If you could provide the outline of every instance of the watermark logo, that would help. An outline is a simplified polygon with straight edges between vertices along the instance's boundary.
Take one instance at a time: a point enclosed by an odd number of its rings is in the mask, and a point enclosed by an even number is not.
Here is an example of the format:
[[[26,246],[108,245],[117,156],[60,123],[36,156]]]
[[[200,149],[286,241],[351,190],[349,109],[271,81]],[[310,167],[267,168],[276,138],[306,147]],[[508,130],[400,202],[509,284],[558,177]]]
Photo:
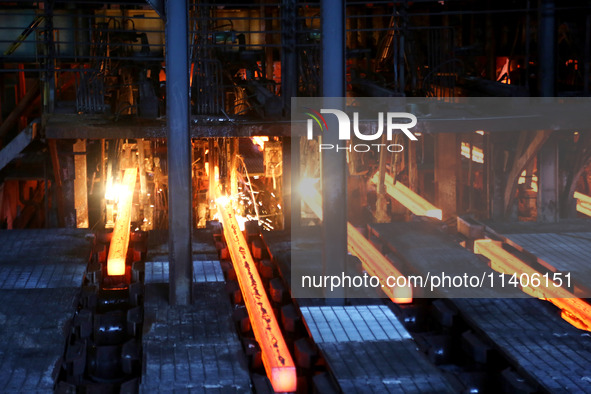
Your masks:
[[[340,110],[334,109],[320,109],[320,112],[314,110],[306,107],[309,112],[304,113],[312,118],[307,120],[307,140],[314,139],[313,134],[314,123],[316,123],[322,132],[328,131],[328,126],[323,114],[330,114],[336,116],[338,123],[338,139],[341,141],[351,141],[351,130],[353,130],[354,136],[361,141],[375,141],[381,138],[385,130],[387,141],[392,141],[394,132],[398,129],[412,141],[417,141],[417,137],[409,129],[413,128],[417,123],[417,119],[415,115],[405,112],[379,112],[377,120],[378,124],[377,131],[372,134],[362,134],[359,127],[359,112],[353,112],[353,123],[348,114]],[[318,150],[343,150],[361,152],[367,152],[373,149],[379,151],[384,148],[394,153],[403,151],[404,147],[400,144],[386,144],[382,143],[364,144],[349,144],[342,146],[331,144],[321,143]]]
[[[308,107],[305,107],[306,111],[307,110],[311,112],[305,112],[305,114],[313,118],[308,120],[308,139],[313,139],[309,136],[311,136],[312,130],[312,119],[317,123],[321,130],[321,131],[328,130],[328,127],[326,121],[322,115],[318,112]],[[314,113],[309,113],[312,112]]]

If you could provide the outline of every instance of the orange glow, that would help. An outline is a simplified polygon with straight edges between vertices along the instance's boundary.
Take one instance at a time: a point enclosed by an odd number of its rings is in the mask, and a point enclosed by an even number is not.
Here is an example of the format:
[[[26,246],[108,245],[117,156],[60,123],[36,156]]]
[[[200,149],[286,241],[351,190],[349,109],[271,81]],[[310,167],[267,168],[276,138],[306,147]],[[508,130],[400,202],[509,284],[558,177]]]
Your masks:
[[[591,217],[591,197],[583,194],[579,192],[574,192],[574,198],[578,200],[577,201],[576,210],[581,213]]]
[[[261,348],[263,362],[268,377],[275,392],[295,392],[297,387],[297,379],[295,366],[284,339],[264,288],[263,283],[256,268],[245,238],[239,227],[234,211],[231,206],[229,198],[222,196],[218,192],[216,201],[231,259],[236,272],[239,284],[250,319],[255,337]]]
[[[389,195],[400,203],[414,214],[418,216],[423,216],[435,218],[442,221],[442,210],[436,207],[401,183],[400,181],[393,185],[393,179],[390,175],[386,174],[385,179],[386,192]],[[378,173],[376,173],[371,180],[376,185],[378,181]]]
[[[117,218],[115,222],[112,239],[110,244],[107,262],[107,274],[111,276],[125,275],[125,266],[130,236],[130,228],[133,194],[137,176],[137,168],[129,168],[125,170],[122,184],[119,190],[117,209]]]
[[[318,218],[321,220],[323,219],[322,206],[322,199],[320,193],[316,190],[314,185],[318,182],[318,179],[309,178],[305,178],[301,181],[299,189],[300,193],[303,200]]]
[[[484,163],[484,154],[482,149],[474,146],[472,146],[472,161],[476,162],[477,163]],[[470,157],[470,146],[467,142],[462,142],[461,145],[461,155],[469,159]]]
[[[574,193],[573,197],[578,200],[586,204],[587,204],[591,205],[591,197],[586,195],[579,192],[574,192]]]
[[[396,269],[350,222],[347,226],[349,252],[360,259],[363,267],[368,274],[379,278],[382,285],[382,289],[394,303],[411,303],[413,299],[412,296],[412,287],[409,285],[405,287],[388,287],[386,280],[389,277],[397,278],[403,276],[401,272]]]
[[[553,282],[550,279],[549,286],[545,286],[545,281],[541,281],[540,286],[536,287],[532,286],[522,287],[523,292],[537,298],[549,301],[562,310],[561,316],[572,325],[582,330],[591,331],[591,305],[579,298],[574,297],[572,293],[565,289],[560,287],[555,287]],[[481,239],[474,242],[474,253],[483,255],[489,259],[491,268],[499,272],[511,275],[515,274],[519,275],[526,274],[530,279],[534,273],[541,276],[540,272],[534,269],[518,258],[504,249],[501,242],[488,239]]]
[[[348,251],[359,258],[365,271],[370,275],[378,277],[382,285],[382,289],[391,300],[395,303],[411,303],[413,290],[410,286],[404,287],[388,287],[386,281],[388,277],[397,278],[404,275],[394,267],[351,223],[347,223],[348,247]],[[310,181],[307,180],[302,182],[300,187],[303,200],[318,217],[322,219],[321,197]]]
[[[591,217],[591,204],[585,203],[585,202],[581,200],[577,200],[576,210],[581,213],[590,217]]]
[[[255,136],[250,138],[254,145],[256,145],[260,148],[260,152],[264,150],[265,142],[269,141],[269,137],[267,136]]]
[[[538,190],[538,183],[537,185],[538,178],[536,175],[532,175],[531,178],[531,184],[530,186],[533,191],[537,192]],[[526,184],[527,170],[523,170],[518,180],[518,184]]]

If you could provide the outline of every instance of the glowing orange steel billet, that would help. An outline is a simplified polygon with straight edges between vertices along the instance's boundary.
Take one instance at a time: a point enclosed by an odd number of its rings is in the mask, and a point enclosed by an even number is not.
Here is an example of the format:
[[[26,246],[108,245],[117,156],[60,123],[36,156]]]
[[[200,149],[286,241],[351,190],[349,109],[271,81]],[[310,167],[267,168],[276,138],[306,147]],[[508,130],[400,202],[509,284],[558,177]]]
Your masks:
[[[578,200],[583,202],[587,204],[591,204],[591,197],[586,195],[579,192],[574,192],[574,193],[573,197]]]
[[[591,305],[579,298],[577,298],[571,293],[565,289],[560,287],[555,287],[551,280],[548,287],[545,286],[542,280],[540,286],[536,287],[531,286],[523,287],[522,291],[534,297],[550,301],[555,305],[562,310],[562,317],[570,323],[579,328],[584,330],[591,331]],[[494,270],[510,275],[515,274],[519,276],[524,273],[531,278],[533,274],[537,274],[541,277],[540,272],[531,267],[521,260],[504,249],[501,242],[488,239],[482,239],[474,241],[474,252],[483,255],[489,259]]]
[[[395,278],[403,276],[401,272],[396,269],[351,223],[347,223],[348,241],[348,248],[350,252],[361,260],[363,268],[367,271],[368,274],[379,278],[382,285],[382,289],[390,298],[395,303],[412,303],[412,289],[410,285],[403,287],[388,287],[387,278]]]
[[[400,203],[414,214],[420,216],[432,217],[441,220],[442,218],[442,210],[434,206],[422,197],[411,190],[400,182],[394,183],[393,177],[387,174],[386,173],[385,178],[386,193],[389,195]],[[376,173],[371,180],[374,184],[378,184],[378,173]]]
[[[225,237],[232,262],[236,272],[239,284],[250,319],[255,337],[261,348],[263,364],[275,392],[295,392],[297,385],[297,379],[295,366],[284,339],[264,288],[263,283],[256,268],[244,236],[241,232],[232,207],[223,203],[223,199],[218,195],[217,202],[218,211],[223,225]]]
[[[411,286],[390,288],[386,282],[389,277],[393,278],[397,278],[403,275],[355,228],[352,224],[347,222],[348,248],[349,252],[359,258],[365,271],[370,275],[378,277],[383,286],[382,289],[394,303],[412,303],[412,290]],[[322,220],[321,196],[316,190],[311,187],[305,193],[301,193],[304,201],[317,216]]]
[[[125,265],[130,236],[130,228],[133,194],[137,176],[137,168],[129,168],[125,170],[123,178],[121,192],[117,206],[117,216],[109,249],[107,264],[107,274],[111,276],[125,275]]]
[[[579,192],[575,192],[573,196],[577,201],[576,208],[577,211],[581,213],[591,217],[591,197],[586,195]]]

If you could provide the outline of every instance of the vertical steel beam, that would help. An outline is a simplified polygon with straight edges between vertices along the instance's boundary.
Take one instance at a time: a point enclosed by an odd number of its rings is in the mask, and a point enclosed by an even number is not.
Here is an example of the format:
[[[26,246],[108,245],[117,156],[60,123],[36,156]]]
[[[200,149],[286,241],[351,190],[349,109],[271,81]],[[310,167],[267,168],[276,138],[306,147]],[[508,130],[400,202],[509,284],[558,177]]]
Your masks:
[[[283,106],[286,112],[289,112],[291,105],[291,98],[297,96],[297,78],[295,77],[297,72],[296,45],[296,30],[297,12],[295,0],[281,0],[281,37],[282,45],[281,50],[281,89],[283,102]]]
[[[53,14],[55,0],[45,0],[44,4],[45,14],[45,33],[44,42],[47,58],[45,61],[45,82],[43,90],[43,105],[44,113],[53,113],[55,105],[55,77],[56,59],[54,37]]]
[[[324,150],[322,154],[322,197],[323,219],[323,269],[324,275],[336,275],[341,276],[346,269],[347,249],[347,180],[346,151]],[[324,97],[323,108],[343,108],[345,103],[341,98],[345,96],[345,7],[344,2],[337,0],[321,0],[322,40],[322,93]],[[328,132],[324,133],[322,137],[322,143],[332,144],[336,146],[343,146],[347,141],[338,141],[338,122],[335,116],[326,116]],[[344,289],[336,289],[332,292],[326,288],[325,293],[327,297],[344,299],[345,295]]]
[[[387,205],[386,188],[384,183],[386,175],[386,156],[387,152],[386,149],[381,149],[379,157],[379,162],[377,190],[376,215],[376,221],[379,223],[385,223],[389,221],[389,216],[387,212]],[[386,134],[384,134],[380,143],[387,144]]]
[[[282,140],[283,174],[282,187],[283,195],[283,199],[282,203],[284,219],[284,229],[295,234],[297,229],[300,225],[301,213],[301,201],[299,193],[297,192],[300,179],[300,138],[284,137]]]
[[[586,22],[585,34],[584,51],[585,55],[584,56],[584,95],[587,96],[590,90],[589,84],[591,69],[591,15],[587,15]]]
[[[554,0],[540,0],[539,15],[539,35],[538,39],[539,51],[539,57],[538,61],[539,65],[539,92],[541,97],[551,97],[555,96],[555,48],[556,44],[555,27],[555,7]]]
[[[459,182],[458,175],[458,170],[461,164],[460,159],[459,146],[456,133],[440,133],[435,136],[435,167],[434,171],[435,187],[435,198],[436,204],[442,211],[443,215],[443,219],[447,219],[457,214],[458,210],[458,186]]]
[[[537,222],[554,222],[558,221],[559,213],[559,185],[558,144],[554,138],[550,138],[542,147],[538,155],[538,168],[539,174],[537,208]]]
[[[192,278],[191,219],[192,196],[191,187],[191,146],[189,124],[189,109],[188,4],[187,0],[167,0],[166,5],[166,65],[167,81],[166,86],[168,139],[167,143],[169,224],[169,262],[170,276],[169,303],[176,305],[187,305],[191,303]]]

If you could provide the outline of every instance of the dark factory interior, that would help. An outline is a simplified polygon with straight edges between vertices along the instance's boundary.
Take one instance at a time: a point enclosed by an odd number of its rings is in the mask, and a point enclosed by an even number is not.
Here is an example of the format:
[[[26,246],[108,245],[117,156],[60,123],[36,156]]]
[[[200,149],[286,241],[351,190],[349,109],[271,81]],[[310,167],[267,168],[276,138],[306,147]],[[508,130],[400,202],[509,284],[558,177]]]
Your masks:
[[[0,1],[0,392],[113,393],[591,393],[591,0],[374,0],[151,0],[103,1]]]

